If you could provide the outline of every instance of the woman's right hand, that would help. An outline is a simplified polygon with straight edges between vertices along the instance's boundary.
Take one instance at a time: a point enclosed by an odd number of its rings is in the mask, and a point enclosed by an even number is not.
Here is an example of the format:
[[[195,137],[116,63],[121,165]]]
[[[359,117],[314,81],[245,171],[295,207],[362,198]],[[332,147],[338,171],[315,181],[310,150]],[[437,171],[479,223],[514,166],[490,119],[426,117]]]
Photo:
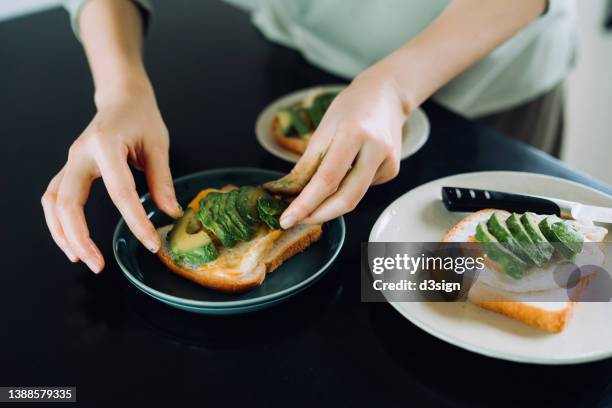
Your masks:
[[[169,167],[169,136],[157,105],[152,87],[147,84],[143,86],[134,86],[129,90],[124,89],[114,95],[96,100],[97,113],[91,122],[69,149],[67,162],[49,184],[42,198],[42,203],[48,227],[55,242],[72,262],[83,261],[93,272],[98,273],[104,268],[104,260],[102,254],[90,237],[84,213],[84,206],[87,200],[92,182],[101,176],[113,202],[136,237],[153,253],[160,249],[160,240],[140,201],[128,163],[145,172],[148,187],[157,206],[171,217],[181,216],[182,211],[176,199]]]

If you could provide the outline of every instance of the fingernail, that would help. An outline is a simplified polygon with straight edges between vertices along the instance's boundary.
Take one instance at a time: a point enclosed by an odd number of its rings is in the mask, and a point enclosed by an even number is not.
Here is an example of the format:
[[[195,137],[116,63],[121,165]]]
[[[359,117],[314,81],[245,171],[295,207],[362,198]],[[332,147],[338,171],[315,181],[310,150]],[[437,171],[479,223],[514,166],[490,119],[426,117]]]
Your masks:
[[[145,242],[145,245],[150,252],[155,253],[160,249],[160,243],[156,240],[150,239]]]
[[[177,203],[176,202],[175,208],[176,208],[175,212],[180,216],[182,216],[184,212],[184,211],[181,205]]]
[[[69,251],[67,249],[65,253],[69,260],[74,263],[78,261],[78,258],[73,254]]]
[[[96,274],[98,274],[101,270],[101,265],[95,260],[89,259],[87,259],[84,261],[89,268]]]
[[[283,229],[287,229],[291,227],[295,224],[296,220],[296,217],[292,215],[287,215],[282,217],[281,216],[280,222],[281,226]]]
[[[73,254],[71,250],[66,247],[67,248],[63,248],[65,254],[70,261],[74,263],[78,261],[78,258]]]

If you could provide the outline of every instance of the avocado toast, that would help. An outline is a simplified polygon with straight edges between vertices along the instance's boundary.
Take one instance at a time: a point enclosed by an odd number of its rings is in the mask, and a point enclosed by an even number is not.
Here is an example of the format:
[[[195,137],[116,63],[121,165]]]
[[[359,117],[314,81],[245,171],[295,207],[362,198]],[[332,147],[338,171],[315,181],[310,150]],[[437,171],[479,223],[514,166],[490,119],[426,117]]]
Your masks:
[[[605,246],[584,243],[603,241],[608,231],[587,221],[564,220],[554,216],[537,215],[533,213],[515,214],[500,210],[486,209],[470,214],[454,226],[443,238],[442,242],[479,242],[484,255],[486,267],[472,284],[468,292],[468,300],[482,308],[496,312],[548,332],[557,333],[563,330],[568,323],[575,305],[580,299],[592,276],[583,274],[573,287],[566,288],[556,280],[555,273],[558,267],[571,262],[575,265],[602,265],[605,261]]]
[[[311,136],[319,125],[325,113],[338,93],[318,89],[313,91],[303,100],[281,109],[276,114],[272,122],[272,133],[277,143],[287,149],[296,153],[301,154],[305,151]]]
[[[280,229],[279,218],[286,207],[286,203],[278,197],[272,195],[260,187],[245,186],[241,187],[227,186],[221,189],[204,189],[191,202],[181,218],[177,219],[173,225],[168,225],[158,229],[163,245],[157,255],[170,270],[207,288],[229,293],[237,293],[249,290],[261,284],[265,278],[266,273],[275,270],[282,262],[305,249],[322,236],[322,225],[298,225],[286,230]]]

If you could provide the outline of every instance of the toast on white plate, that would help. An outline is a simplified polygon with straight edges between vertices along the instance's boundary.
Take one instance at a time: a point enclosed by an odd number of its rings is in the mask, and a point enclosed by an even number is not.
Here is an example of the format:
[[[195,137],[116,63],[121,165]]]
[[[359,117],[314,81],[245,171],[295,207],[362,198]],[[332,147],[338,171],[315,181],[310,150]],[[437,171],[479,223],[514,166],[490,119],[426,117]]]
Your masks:
[[[555,282],[554,271],[560,264],[569,260],[579,265],[602,265],[605,259],[605,248],[604,244],[583,246],[581,242],[601,242],[607,233],[606,229],[585,221],[571,221],[529,213],[523,215],[513,214],[500,210],[486,209],[471,214],[452,227],[441,241],[446,242],[482,242],[485,249],[488,243],[502,248],[503,254],[485,254],[485,267],[468,291],[468,300],[481,307],[504,315],[553,334],[560,332],[566,327],[575,306],[593,276],[583,276],[570,291]],[[555,225],[555,230],[559,235],[555,235],[548,227]],[[542,252],[538,253],[526,253],[524,249]],[[565,232],[572,239],[566,239]],[[540,247],[537,240],[542,240]],[[540,232],[543,228],[546,234]]]
[[[256,187],[245,187],[227,186],[222,189],[204,189],[192,200],[183,216],[172,225],[163,226],[157,230],[161,238],[162,246],[157,254],[161,261],[172,271],[207,288],[228,293],[238,293],[250,290],[258,286],[264,281],[266,274],[275,270],[286,260],[307,248],[322,236],[322,225],[298,225],[286,230],[279,229],[278,218],[284,209],[284,203],[277,197],[271,196],[263,189]]]
[[[317,88],[308,93],[304,99],[293,104],[279,109],[274,118],[271,125],[271,131],[276,142],[281,146],[297,154],[304,154],[312,135],[320,123],[324,115],[338,92],[334,91],[329,91],[322,88]]]

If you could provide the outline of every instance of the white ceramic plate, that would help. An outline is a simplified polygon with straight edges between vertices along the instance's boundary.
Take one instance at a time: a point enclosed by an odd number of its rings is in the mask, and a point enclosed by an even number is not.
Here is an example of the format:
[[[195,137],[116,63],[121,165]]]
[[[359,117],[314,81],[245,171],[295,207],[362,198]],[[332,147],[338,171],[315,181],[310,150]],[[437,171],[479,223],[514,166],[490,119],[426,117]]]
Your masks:
[[[345,85],[334,85],[310,88],[297,91],[282,97],[274,101],[270,104],[261,112],[256,121],[255,130],[257,138],[262,147],[270,153],[280,158],[293,163],[297,162],[301,156],[284,148],[275,141],[271,129],[271,125],[276,112],[280,109],[302,100],[311,91],[317,89],[328,91],[340,91],[345,88]],[[430,125],[427,117],[422,109],[417,108],[411,115],[403,127],[403,139],[401,159],[404,159],[414,154],[424,145],[428,138],[430,130]]]
[[[423,302],[391,302],[392,306],[411,322],[432,335],[462,348],[488,356],[512,361],[542,364],[572,364],[603,359],[612,356],[612,303],[581,303],[576,306],[573,317],[563,332],[558,334],[548,334],[493,312],[487,311],[467,302],[447,303]],[[612,207],[612,196],[577,183],[558,178],[536,174],[516,172],[476,172],[446,177],[420,186],[404,194],[383,211],[371,231],[370,242],[438,242],[452,225],[459,221],[465,214],[447,212],[441,201],[441,187],[446,185],[552,196],[596,205]],[[611,241],[610,233],[606,240]]]

